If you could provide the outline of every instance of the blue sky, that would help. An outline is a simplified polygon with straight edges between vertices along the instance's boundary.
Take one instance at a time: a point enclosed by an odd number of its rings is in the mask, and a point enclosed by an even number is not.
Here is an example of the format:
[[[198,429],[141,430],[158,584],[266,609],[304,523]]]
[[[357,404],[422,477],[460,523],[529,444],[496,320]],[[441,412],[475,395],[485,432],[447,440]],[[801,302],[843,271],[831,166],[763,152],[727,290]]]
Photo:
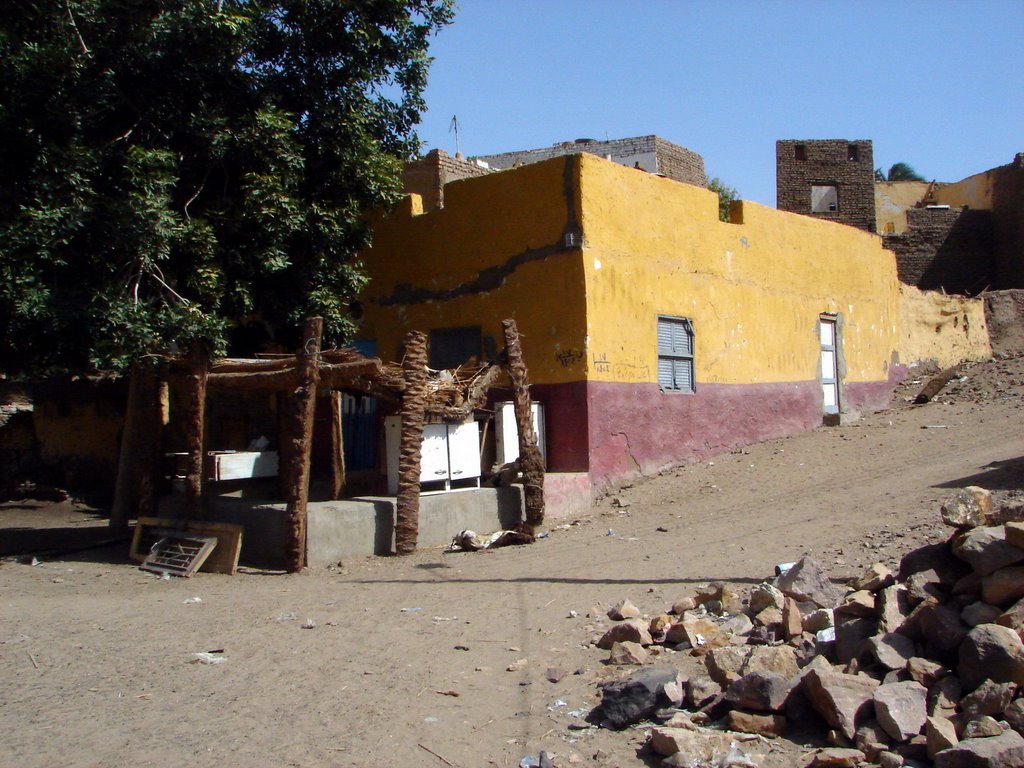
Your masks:
[[[807,2],[728,0],[459,0],[455,21],[432,41],[433,62],[426,98],[428,107],[418,131],[426,147],[456,152],[451,116],[459,117],[461,152],[470,155],[534,148],[583,137],[603,139],[654,134],[703,154],[708,175],[719,177],[747,199],[775,206],[774,144],[777,139],[872,139],[876,168],[906,161],[930,180],[953,181],[1011,161],[1016,152],[1024,152],[1024,0]]]

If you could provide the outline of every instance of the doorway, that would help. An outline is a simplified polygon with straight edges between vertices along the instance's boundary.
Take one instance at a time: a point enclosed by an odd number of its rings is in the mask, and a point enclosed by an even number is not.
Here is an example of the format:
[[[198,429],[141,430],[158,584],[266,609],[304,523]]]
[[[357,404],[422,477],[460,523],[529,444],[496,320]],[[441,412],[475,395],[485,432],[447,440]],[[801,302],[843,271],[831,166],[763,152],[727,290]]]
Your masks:
[[[838,341],[836,315],[821,315],[819,319],[820,363],[820,376],[823,398],[823,413],[825,421],[829,423],[837,421],[840,410],[840,400],[838,366]]]

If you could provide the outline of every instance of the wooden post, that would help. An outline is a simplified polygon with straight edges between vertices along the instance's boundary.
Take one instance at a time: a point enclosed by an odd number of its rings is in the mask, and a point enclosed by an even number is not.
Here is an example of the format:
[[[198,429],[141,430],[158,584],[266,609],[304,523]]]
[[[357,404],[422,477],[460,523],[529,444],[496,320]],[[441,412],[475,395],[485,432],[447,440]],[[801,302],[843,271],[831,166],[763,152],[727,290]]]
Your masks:
[[[331,498],[336,500],[342,497],[346,482],[346,474],[343,437],[343,394],[337,390],[331,390],[330,395],[331,427]]]
[[[420,493],[421,452],[424,423],[427,377],[427,337],[423,332],[411,331],[406,335],[403,368],[405,385],[401,407],[401,429],[396,508],[395,547],[397,555],[411,554],[415,551],[418,537],[418,517]]]
[[[307,320],[304,328],[302,348],[296,354],[299,383],[292,393],[286,407],[286,431],[281,436],[281,443],[289,443],[284,467],[287,509],[290,533],[287,551],[290,572],[300,572],[306,563],[306,539],[307,509],[310,473],[310,458],[318,374],[317,372],[323,325],[323,318],[316,317]]]
[[[544,468],[534,425],[527,370],[523,358],[517,326],[513,318],[502,322],[505,339],[509,372],[513,387],[513,400],[519,440],[520,466],[523,475],[525,511],[526,520],[521,529],[532,537],[536,532],[536,528],[542,525],[544,520]]]
[[[205,519],[205,502],[203,498],[205,466],[204,434],[205,428],[205,405],[209,363],[207,349],[197,341],[190,349],[188,357],[188,367],[184,380],[186,391],[185,423],[187,459],[185,485],[187,518],[197,520]]]

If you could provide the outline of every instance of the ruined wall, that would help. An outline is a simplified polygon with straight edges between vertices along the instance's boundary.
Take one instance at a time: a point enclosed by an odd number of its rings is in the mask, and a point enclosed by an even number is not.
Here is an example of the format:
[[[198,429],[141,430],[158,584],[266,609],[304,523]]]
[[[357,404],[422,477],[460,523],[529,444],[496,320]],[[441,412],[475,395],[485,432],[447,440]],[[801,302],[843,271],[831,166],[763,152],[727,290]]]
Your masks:
[[[876,232],[874,177],[872,142],[867,140],[781,140],[776,142],[777,180],[777,209],[850,225],[871,232]],[[833,210],[814,211],[812,205],[812,191],[813,187],[834,187],[837,199]]]
[[[424,210],[432,210],[444,206],[444,186],[450,182],[465,178],[470,178],[488,174],[494,171],[459,157],[453,157],[443,150],[435,149],[424,156],[405,165],[402,176],[404,194],[415,194],[421,197]]]
[[[660,174],[677,181],[703,187],[707,185],[703,158],[699,154],[654,135],[640,137],[602,141],[591,139],[580,139],[570,142],[562,142],[551,147],[494,154],[478,157],[495,169],[511,169],[516,163],[527,164],[582,152],[602,157],[609,157],[614,162],[632,168],[636,166],[650,173]]]
[[[879,182],[874,183],[877,230],[879,234],[901,234],[907,231],[907,210],[916,207],[922,200],[931,185],[927,182],[908,181],[894,182]]]
[[[913,208],[906,211],[908,229],[904,234],[884,236],[884,246],[895,253],[900,282],[926,290],[940,290],[950,293],[976,295],[996,283],[995,239],[991,212],[984,210],[962,210],[954,208]]]
[[[1024,290],[1018,289],[987,292],[984,296],[986,321],[993,354],[1011,355],[1024,353]]]
[[[920,290],[910,285],[901,285],[899,311],[899,359],[904,365],[911,366],[930,361],[944,368],[966,361],[985,360],[992,354],[983,300]]]
[[[588,303],[588,389],[592,476],[598,485],[638,472],[649,473],[671,464],[719,452],[743,444],[804,430],[822,422],[818,320],[822,313],[834,313],[840,328],[841,407],[847,412],[885,407],[896,371],[891,365],[897,349],[898,291],[894,260],[875,236],[851,228],[784,213],[744,201],[733,206],[733,223],[719,222],[715,194],[661,179],[634,176],[605,161],[583,157],[581,187]],[[695,336],[695,394],[660,392],[657,382],[658,348],[656,335],[658,314],[691,319]]]

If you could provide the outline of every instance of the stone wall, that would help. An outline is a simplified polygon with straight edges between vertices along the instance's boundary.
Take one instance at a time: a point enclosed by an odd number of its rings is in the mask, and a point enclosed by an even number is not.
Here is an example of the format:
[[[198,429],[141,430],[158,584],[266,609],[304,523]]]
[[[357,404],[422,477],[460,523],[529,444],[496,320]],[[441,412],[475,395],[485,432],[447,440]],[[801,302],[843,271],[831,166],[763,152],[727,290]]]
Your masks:
[[[986,322],[993,354],[1024,354],[1024,290],[1003,290],[984,293]]]
[[[402,177],[404,194],[419,194],[422,198],[424,212],[444,207],[444,186],[451,181],[485,175],[494,172],[476,163],[457,156],[453,157],[443,150],[435,149],[423,157],[406,164]]]
[[[874,176],[872,142],[868,140],[781,140],[776,142],[777,180],[777,209],[811,216],[850,225],[871,232],[876,232]],[[812,211],[811,195],[813,186],[835,186],[837,194],[836,209],[817,212]]]
[[[1017,153],[1013,162],[996,170],[992,212],[996,245],[996,263],[1000,288],[1024,288],[1024,153]]]
[[[884,246],[896,254],[898,274],[901,282],[926,290],[940,290],[950,293],[975,295],[994,285],[996,278],[994,252],[994,241],[991,212],[980,210],[963,210],[948,208],[916,208],[907,210],[908,229],[904,234],[884,236]]]
[[[513,167],[517,164],[527,164],[581,152],[600,156],[629,167],[634,167],[678,181],[706,188],[707,184],[703,158],[699,154],[654,135],[639,137],[601,141],[592,139],[578,139],[574,141],[564,142],[545,148],[517,151],[477,157],[493,168],[501,170]]]

